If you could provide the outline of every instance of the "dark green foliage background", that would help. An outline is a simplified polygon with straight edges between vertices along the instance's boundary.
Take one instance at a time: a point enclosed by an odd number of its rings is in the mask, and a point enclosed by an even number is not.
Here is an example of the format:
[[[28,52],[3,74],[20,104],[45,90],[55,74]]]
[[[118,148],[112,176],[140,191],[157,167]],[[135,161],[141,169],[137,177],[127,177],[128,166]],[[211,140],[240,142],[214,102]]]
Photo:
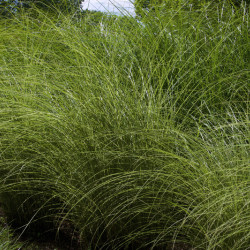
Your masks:
[[[3,17],[8,17],[14,14],[16,14],[22,9],[28,10],[35,6],[37,8],[47,11],[53,11],[54,8],[63,12],[72,12],[80,9],[81,0],[0,0],[0,15]]]

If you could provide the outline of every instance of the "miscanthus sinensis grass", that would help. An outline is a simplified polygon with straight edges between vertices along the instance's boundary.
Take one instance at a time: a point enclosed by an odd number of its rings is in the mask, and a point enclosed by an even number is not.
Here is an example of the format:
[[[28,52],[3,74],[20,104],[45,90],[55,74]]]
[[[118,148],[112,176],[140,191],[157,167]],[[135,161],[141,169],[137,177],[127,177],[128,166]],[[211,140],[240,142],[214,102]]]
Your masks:
[[[245,8],[234,11],[228,7],[211,6],[204,10],[196,12],[181,8],[177,11],[159,12],[145,16],[139,21],[131,17],[112,17],[103,15],[98,21],[92,14],[79,19],[60,15],[56,18],[39,12],[33,17],[27,14],[1,24],[0,51],[0,144],[1,202],[9,219],[24,231],[60,229],[67,222],[77,231],[83,248],[120,249],[136,249],[171,248],[180,243],[199,249],[245,249],[249,247],[250,237],[249,101],[249,67],[247,63],[249,50],[248,15]]]

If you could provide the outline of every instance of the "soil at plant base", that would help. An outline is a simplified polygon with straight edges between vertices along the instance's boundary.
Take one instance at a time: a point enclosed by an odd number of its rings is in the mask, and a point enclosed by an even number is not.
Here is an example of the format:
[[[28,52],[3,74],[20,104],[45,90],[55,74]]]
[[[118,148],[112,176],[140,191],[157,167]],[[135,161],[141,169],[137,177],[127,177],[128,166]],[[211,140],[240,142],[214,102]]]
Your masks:
[[[29,240],[28,242],[23,249],[24,250],[36,250],[34,249],[41,250],[77,250],[82,248],[79,248],[79,247],[71,245],[70,242],[64,241],[66,242],[61,241],[57,241],[52,239],[41,239],[37,240]],[[27,242],[26,240],[25,242]]]
[[[23,235],[20,239],[21,241],[26,243],[24,248],[22,249],[25,250],[36,250],[34,249],[41,250],[81,250],[82,248],[79,242],[80,238],[78,234],[74,232],[73,226],[70,224],[66,222],[62,224],[61,228],[58,233],[54,231],[46,233],[41,234],[35,233],[36,234],[32,235],[29,233]]]

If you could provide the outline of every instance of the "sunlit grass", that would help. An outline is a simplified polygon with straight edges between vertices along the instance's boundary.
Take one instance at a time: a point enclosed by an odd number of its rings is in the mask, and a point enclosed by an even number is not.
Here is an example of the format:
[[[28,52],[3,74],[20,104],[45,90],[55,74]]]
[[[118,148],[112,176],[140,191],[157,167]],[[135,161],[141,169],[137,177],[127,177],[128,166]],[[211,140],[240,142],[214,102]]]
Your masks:
[[[249,149],[249,70],[247,58],[249,48],[248,15],[242,10],[236,13],[229,8],[219,9],[212,7],[198,13],[180,9],[176,12],[162,13],[147,16],[139,22],[133,18],[114,18],[105,16],[98,22],[90,15],[76,22],[74,18],[60,16],[56,19],[39,12],[36,19],[26,15],[1,25],[0,50],[0,126],[1,202],[9,219],[24,232],[28,230],[52,231],[64,227],[65,223],[70,224],[80,237],[82,249],[102,247],[108,249],[170,248],[175,244],[183,243],[198,249],[246,249],[249,245],[250,236]]]

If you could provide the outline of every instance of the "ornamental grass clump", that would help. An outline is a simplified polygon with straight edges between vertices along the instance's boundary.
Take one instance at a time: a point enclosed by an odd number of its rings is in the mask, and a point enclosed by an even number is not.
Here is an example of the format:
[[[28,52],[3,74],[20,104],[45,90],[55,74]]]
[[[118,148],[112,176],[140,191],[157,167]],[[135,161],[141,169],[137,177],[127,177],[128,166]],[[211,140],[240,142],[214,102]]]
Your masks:
[[[70,228],[69,238],[76,234],[80,249],[163,249],[184,246],[188,249],[246,249],[250,243],[249,138],[249,71],[247,60],[249,39],[248,32],[248,14],[243,8],[234,13],[228,6],[222,9],[211,6],[200,12],[180,8],[174,12],[148,14],[139,21],[132,17],[119,17],[104,15],[97,20],[94,15],[85,15],[79,19],[60,15],[56,18],[40,12],[34,16],[27,14],[1,24],[0,51],[0,169],[1,177],[0,200],[8,218],[21,234],[28,232],[53,232],[60,236],[66,226]]]

